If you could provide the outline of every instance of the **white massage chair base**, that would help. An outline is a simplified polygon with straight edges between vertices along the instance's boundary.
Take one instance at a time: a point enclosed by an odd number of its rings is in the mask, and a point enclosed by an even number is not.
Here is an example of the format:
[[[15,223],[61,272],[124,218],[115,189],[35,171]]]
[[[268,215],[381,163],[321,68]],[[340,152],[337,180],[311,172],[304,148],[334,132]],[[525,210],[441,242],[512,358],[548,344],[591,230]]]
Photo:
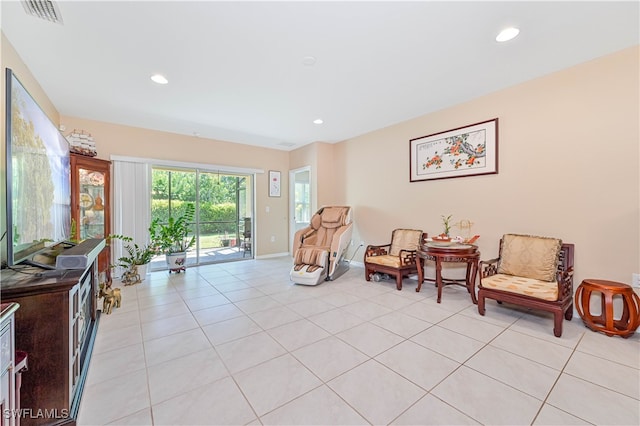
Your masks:
[[[332,281],[337,278],[338,278],[349,270],[350,264],[346,261],[342,261],[338,263],[333,274],[329,277],[326,276],[327,268],[320,268],[312,272],[307,272],[304,270],[296,271],[292,269],[291,272],[291,280],[296,284],[311,286],[315,286],[325,281]]]

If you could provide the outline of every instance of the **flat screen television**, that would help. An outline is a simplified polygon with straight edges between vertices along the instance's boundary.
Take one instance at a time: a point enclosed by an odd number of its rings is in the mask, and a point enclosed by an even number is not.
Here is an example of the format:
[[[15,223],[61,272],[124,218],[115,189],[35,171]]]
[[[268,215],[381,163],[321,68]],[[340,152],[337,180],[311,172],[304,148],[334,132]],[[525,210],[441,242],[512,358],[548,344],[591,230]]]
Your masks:
[[[6,174],[7,190],[7,264],[12,266],[22,262],[40,264],[34,258],[39,254],[52,251],[52,248],[71,238],[71,225],[70,152],[68,142],[19,81],[11,69],[6,69]],[[54,267],[55,259],[43,262],[41,266]]]

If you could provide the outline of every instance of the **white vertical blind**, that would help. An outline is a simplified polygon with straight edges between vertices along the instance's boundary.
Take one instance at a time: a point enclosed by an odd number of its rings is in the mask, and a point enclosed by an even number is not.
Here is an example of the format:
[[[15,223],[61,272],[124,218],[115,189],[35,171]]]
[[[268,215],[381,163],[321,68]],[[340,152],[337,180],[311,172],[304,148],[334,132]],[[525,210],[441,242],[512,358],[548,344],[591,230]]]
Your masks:
[[[149,234],[148,230],[151,219],[151,165],[145,162],[113,160],[113,233],[132,237],[134,242],[139,245],[143,245],[149,242]],[[119,240],[113,240],[112,245],[112,254],[114,261],[123,255],[123,243]],[[115,271],[118,275],[123,272],[119,269]]]

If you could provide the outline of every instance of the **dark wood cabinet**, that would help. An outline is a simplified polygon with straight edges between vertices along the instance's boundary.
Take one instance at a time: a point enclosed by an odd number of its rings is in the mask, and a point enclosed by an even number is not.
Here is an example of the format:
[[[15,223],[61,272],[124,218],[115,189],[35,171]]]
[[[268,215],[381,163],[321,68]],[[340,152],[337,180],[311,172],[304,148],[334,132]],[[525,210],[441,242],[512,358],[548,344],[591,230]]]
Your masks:
[[[104,248],[104,239],[88,239],[73,249],[85,247],[89,260],[87,268],[83,270],[43,270],[35,267],[22,269],[18,272],[2,270],[2,286],[0,293],[3,302],[17,302],[21,308],[15,312],[15,341],[16,349],[27,352],[29,359],[28,371],[22,374],[21,401],[21,425],[66,424],[75,423],[97,329],[98,317],[97,307],[98,253]]]
[[[111,162],[109,161],[72,153],[71,158],[71,195],[72,219],[75,225],[75,232],[74,239],[78,241],[94,238],[106,238],[111,232],[111,221],[110,212],[111,208],[110,195],[110,178]],[[104,274],[105,280],[111,282],[110,273],[111,254],[109,244],[99,255],[98,262],[99,273]]]
[[[20,306],[15,303],[1,303],[0,348],[0,364],[2,372],[0,378],[0,412],[1,416],[0,425],[5,426],[13,426],[17,424],[15,415],[16,405],[16,383],[15,379],[16,375],[15,348],[15,312]]]

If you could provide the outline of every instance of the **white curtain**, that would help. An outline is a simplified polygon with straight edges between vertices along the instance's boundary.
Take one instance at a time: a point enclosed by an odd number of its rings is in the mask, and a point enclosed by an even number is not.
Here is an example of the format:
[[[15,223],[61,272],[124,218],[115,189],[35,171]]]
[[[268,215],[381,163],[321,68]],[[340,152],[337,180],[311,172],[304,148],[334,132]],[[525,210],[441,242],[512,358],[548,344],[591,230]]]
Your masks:
[[[132,237],[134,242],[139,245],[143,245],[149,242],[149,234],[148,230],[151,219],[151,165],[145,162],[124,161],[113,159],[113,226],[112,233]],[[113,263],[122,256],[123,246],[121,240],[113,240],[111,243]],[[114,272],[116,276],[120,276],[122,272],[118,267]]]

